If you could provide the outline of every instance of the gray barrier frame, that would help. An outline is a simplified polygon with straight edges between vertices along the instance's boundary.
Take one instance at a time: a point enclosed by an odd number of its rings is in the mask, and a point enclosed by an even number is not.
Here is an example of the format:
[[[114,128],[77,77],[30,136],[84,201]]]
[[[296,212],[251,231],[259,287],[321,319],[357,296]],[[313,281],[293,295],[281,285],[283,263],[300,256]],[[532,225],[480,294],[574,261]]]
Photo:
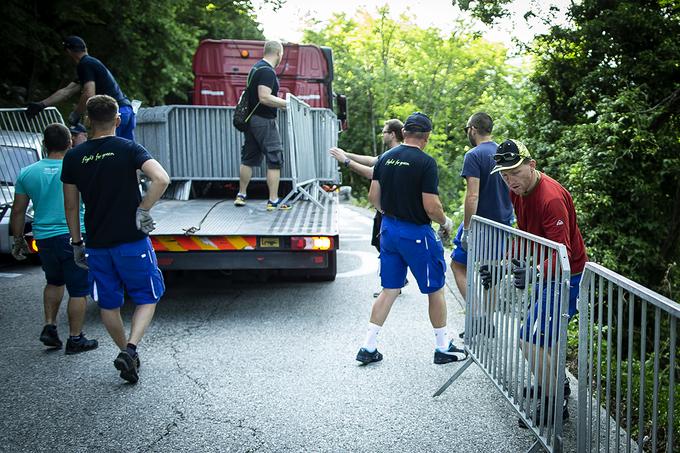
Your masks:
[[[634,282],[598,264],[590,262],[585,267],[580,287],[579,312],[578,395],[577,443],[579,452],[600,451],[663,451],[670,453],[680,448],[680,439],[674,438],[680,434],[673,432],[675,402],[674,389],[676,385],[675,374],[677,355],[677,326],[680,319],[680,304]],[[660,383],[667,376],[660,373],[659,354],[661,345],[660,326],[665,319],[669,321],[670,331],[669,345],[670,355],[668,381],[669,397],[667,406],[659,401]],[[645,411],[646,391],[646,371],[648,367],[652,369],[652,413],[647,420]],[[667,436],[665,449],[658,441],[659,416],[665,407],[667,418]],[[639,358],[644,367],[640,367],[639,375],[638,398],[633,397],[632,379],[634,374],[632,367],[632,358]],[[647,338],[647,317],[653,317],[654,337],[650,342]],[[633,417],[633,408],[636,408],[638,434],[637,439],[632,439]],[[624,343],[623,332],[626,328],[624,319],[626,312],[628,319],[628,334]],[[635,332],[633,320],[640,315],[640,330]],[[622,375],[628,376],[627,385],[622,384]],[[610,345],[616,342],[616,358]],[[648,364],[646,359],[653,355],[653,364]],[[639,339],[639,349],[635,350],[634,341]],[[602,370],[602,360],[606,360],[606,369]],[[612,408],[616,414],[613,420],[610,415]],[[612,330],[616,330],[616,339],[612,339]],[[653,343],[651,355],[647,345]],[[623,360],[627,361],[627,367],[622,369]],[[602,326],[606,316],[607,328]],[[623,350],[627,350],[627,357],[623,357]],[[596,359],[597,369],[592,369]],[[651,422],[651,427],[647,429],[647,422]]]
[[[567,335],[567,321],[558,323],[558,319],[568,319],[568,311],[571,271],[565,245],[477,216],[472,216],[468,245],[467,280],[467,301],[464,348],[470,357],[433,396],[440,396],[473,362],[478,365],[515,410],[537,439],[529,451],[537,451],[541,448],[559,453],[563,449],[562,402],[564,398],[564,376]],[[557,339],[553,338],[552,359],[549,367],[543,367],[539,377],[539,364],[548,362],[548,348],[530,347],[527,360],[520,356],[521,326],[528,320],[530,325],[543,319],[543,304],[535,304],[533,291],[543,294],[544,289],[549,299],[560,305],[553,316],[545,316],[543,327],[557,333]],[[512,282],[511,258],[527,261],[525,276],[528,286],[523,290],[516,290]],[[539,400],[538,391],[525,396],[522,388],[531,388],[540,380],[541,388],[554,397],[547,399],[548,416],[535,416]],[[483,289],[479,269],[483,264],[489,266],[493,286],[488,290]],[[543,275],[530,284],[532,270],[540,267]]]

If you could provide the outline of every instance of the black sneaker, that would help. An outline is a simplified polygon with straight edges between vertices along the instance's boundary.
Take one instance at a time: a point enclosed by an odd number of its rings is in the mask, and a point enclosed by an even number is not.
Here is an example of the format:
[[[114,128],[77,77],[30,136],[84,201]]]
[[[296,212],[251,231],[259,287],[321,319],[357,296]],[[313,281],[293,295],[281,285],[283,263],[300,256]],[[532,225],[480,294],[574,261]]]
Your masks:
[[[98,348],[98,344],[97,340],[90,340],[86,338],[82,333],[79,340],[75,341],[70,338],[67,341],[65,350],[65,354],[69,355],[84,352]]]
[[[541,407],[547,407],[549,401],[544,400],[537,402],[535,415],[532,419],[538,426],[539,420],[545,427],[548,423],[550,414],[547,410],[544,414]],[[567,421],[570,417],[568,409],[568,402],[565,398],[562,403],[562,422]],[[526,424],[523,419],[519,418],[518,421],[518,427],[525,429],[529,427]]]
[[[434,364],[444,364],[452,362],[455,362],[467,359],[468,353],[463,349],[457,348],[451,339],[449,346],[447,350],[442,352],[435,348],[434,357]],[[461,354],[465,355],[461,358],[455,354]]]
[[[58,337],[57,328],[55,325],[45,325],[41,333],[40,337],[40,341],[46,346],[56,348],[58,349],[62,347],[63,343]]]
[[[366,365],[367,364],[380,361],[383,359],[383,355],[377,350],[370,352],[364,348],[360,348],[360,349],[356,357],[356,360]]]
[[[114,361],[114,365],[116,369],[120,371],[120,377],[125,380],[133,384],[137,383],[138,379],[138,370],[137,361],[133,358],[126,352],[122,350],[119,354]]]

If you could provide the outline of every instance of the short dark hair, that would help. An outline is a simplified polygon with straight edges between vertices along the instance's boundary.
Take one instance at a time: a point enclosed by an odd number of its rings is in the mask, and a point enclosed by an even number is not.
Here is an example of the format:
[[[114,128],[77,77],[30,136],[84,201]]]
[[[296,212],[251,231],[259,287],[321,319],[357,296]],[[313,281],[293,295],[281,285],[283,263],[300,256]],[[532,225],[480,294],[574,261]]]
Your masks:
[[[404,136],[409,138],[413,138],[419,140],[425,139],[429,136],[430,132],[424,132],[408,131],[404,130]]]
[[[492,133],[493,127],[493,121],[491,117],[487,113],[483,112],[477,112],[470,117],[469,126],[471,126],[478,130],[481,133],[487,135]]]
[[[108,126],[112,123],[114,123],[118,113],[118,105],[115,99],[107,95],[96,95],[91,97],[90,97],[86,104],[87,113],[93,127],[104,126]]]
[[[402,131],[403,127],[403,123],[398,119],[390,119],[385,122],[385,126],[387,131],[394,133],[396,138],[399,142],[403,142],[404,137]]]
[[[48,153],[53,152],[63,152],[69,150],[71,143],[71,135],[69,130],[65,125],[58,123],[52,123],[46,127],[43,133],[43,143]]]

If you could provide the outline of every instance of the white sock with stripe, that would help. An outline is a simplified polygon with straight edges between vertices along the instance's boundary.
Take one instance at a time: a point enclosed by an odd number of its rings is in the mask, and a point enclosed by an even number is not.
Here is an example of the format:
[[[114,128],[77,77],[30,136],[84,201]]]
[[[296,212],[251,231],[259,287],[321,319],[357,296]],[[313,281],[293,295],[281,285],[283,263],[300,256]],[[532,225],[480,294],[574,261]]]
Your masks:
[[[449,346],[449,338],[447,328],[446,326],[441,328],[434,328],[435,340],[435,346],[439,351],[443,352],[447,350]]]
[[[374,352],[377,348],[377,338],[379,333],[381,329],[381,326],[371,323],[370,322],[364,343],[362,347],[370,352]]]

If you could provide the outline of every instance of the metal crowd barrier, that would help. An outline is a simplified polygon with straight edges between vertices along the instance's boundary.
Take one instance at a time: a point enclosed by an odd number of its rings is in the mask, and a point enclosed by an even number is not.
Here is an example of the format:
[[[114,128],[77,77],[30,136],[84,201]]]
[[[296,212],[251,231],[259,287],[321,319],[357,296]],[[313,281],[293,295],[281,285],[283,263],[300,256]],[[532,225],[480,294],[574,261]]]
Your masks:
[[[468,243],[467,279],[467,305],[465,323],[465,348],[470,357],[433,396],[439,396],[472,363],[478,364],[538,439],[530,451],[534,451],[541,446],[548,451],[561,452],[563,444],[562,435],[567,322],[558,322],[568,318],[570,269],[565,246],[549,240],[473,215]],[[516,289],[513,283],[513,258],[526,263],[524,275],[527,282],[525,290]],[[479,273],[485,267],[489,270],[491,287],[485,289]],[[534,347],[534,337],[540,342],[541,336],[534,331],[547,333],[542,338],[544,347]],[[538,303],[538,299],[549,303]]]
[[[49,107],[30,120],[26,116],[26,108],[10,108],[0,109],[0,207],[12,206],[14,192],[13,186],[22,168],[34,163],[41,158],[42,150],[42,134],[46,126],[53,123],[64,123],[61,115],[55,107]]]
[[[581,282],[579,306],[578,391],[578,411],[577,432],[578,452],[618,452],[623,451],[680,452],[680,434],[677,429],[680,415],[680,384],[676,382],[678,347],[677,329],[680,316],[680,305],[608,269],[594,263],[587,263]],[[661,336],[662,325],[670,333],[670,337]]]
[[[161,163],[173,181],[214,180],[239,180],[241,149],[245,136],[232,126],[234,107],[192,106],[174,105],[139,109],[137,116],[136,139]],[[340,174],[337,164],[328,154],[328,149],[337,145],[338,122],[334,113],[326,109],[312,109],[293,95],[287,95],[288,108],[279,111],[277,120],[283,144],[284,163],[281,173],[281,180],[292,181],[293,190],[285,197],[286,201],[294,196],[317,199],[321,192],[317,186],[319,182],[340,183]],[[266,180],[266,164],[264,160],[261,166],[253,170],[253,180]]]

